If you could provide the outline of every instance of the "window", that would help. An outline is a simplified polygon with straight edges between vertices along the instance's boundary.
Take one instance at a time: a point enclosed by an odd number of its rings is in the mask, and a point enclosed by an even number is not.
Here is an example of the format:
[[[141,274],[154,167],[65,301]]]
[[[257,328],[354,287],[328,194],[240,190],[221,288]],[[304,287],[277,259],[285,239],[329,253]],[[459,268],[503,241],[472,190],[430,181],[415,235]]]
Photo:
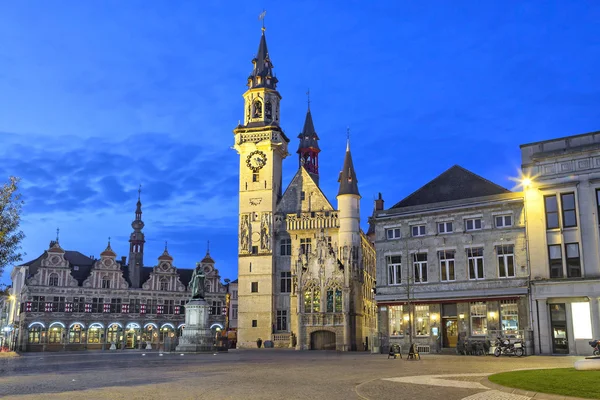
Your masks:
[[[518,307],[517,300],[501,300],[500,303],[500,314],[502,331],[508,334],[516,334],[519,328]]]
[[[514,245],[504,245],[496,247],[498,262],[498,275],[500,278],[515,277],[514,256]]]
[[[405,322],[403,312],[403,305],[397,306],[388,306],[389,314],[388,313],[389,321],[389,332],[390,336],[394,336],[403,335],[405,330]]]
[[[309,238],[301,238],[300,241],[300,250],[301,254],[307,254],[311,252],[311,239]]]
[[[231,319],[237,319],[238,317],[238,306],[237,304],[233,304],[232,307]]]
[[[58,286],[59,284],[59,279],[58,274],[55,273],[51,273],[49,276],[48,281],[48,285],[51,286]]]
[[[276,315],[276,330],[279,331],[286,331],[288,330],[287,323],[287,310],[277,310]]]
[[[140,311],[141,300],[139,299],[130,299],[129,304],[129,311],[132,313],[139,313]]]
[[[102,280],[101,287],[104,289],[109,289],[111,287],[111,283],[109,278],[107,277],[103,277]]]
[[[574,193],[567,193],[565,194],[561,194],[562,217],[563,223],[563,227],[577,227],[576,214],[575,198]]]
[[[222,303],[219,301],[212,301],[212,305],[209,312],[209,315],[221,315],[222,307]]]
[[[577,277],[581,277],[581,265],[580,258],[579,247],[578,243],[566,243],[566,255],[567,273],[567,277],[572,278]]]
[[[110,310],[111,313],[120,313],[121,311],[121,299],[111,299]]]
[[[280,242],[280,255],[283,256],[291,256],[291,239],[282,239]]]
[[[550,196],[545,196],[544,198],[546,219],[546,223],[547,229],[553,229],[559,227],[558,214],[558,207],[556,195],[552,195]]]
[[[390,229],[386,229],[386,236],[388,240],[398,239],[401,237],[400,232],[400,228],[394,228]]]
[[[597,212],[599,221],[598,222],[600,225],[600,189],[596,189],[597,207]]]
[[[471,329],[473,336],[482,336],[487,334],[487,306],[485,302],[472,302],[470,306]]]
[[[76,323],[72,325],[69,329],[69,340],[68,338],[69,343],[81,343],[82,330],[82,326],[81,325]]]
[[[397,285],[401,284],[401,256],[388,256],[388,285]]]
[[[91,326],[88,330],[88,343],[93,343],[91,344],[97,343],[95,344],[100,343],[101,332],[104,329],[97,326]]]
[[[73,300],[73,312],[84,312],[85,310],[85,298],[83,297],[74,297]]]
[[[561,245],[548,245],[549,253],[550,275],[550,278],[562,278],[563,276],[562,256]]]
[[[455,262],[454,257],[455,259],[455,251],[451,250],[446,250],[444,251],[440,251],[438,254],[440,262],[441,277],[441,281],[455,281],[455,271],[454,266]]]
[[[441,222],[443,223],[438,223],[438,233],[452,233],[453,231],[453,223],[451,222]]]
[[[414,309],[415,313],[415,331],[417,336],[429,335],[430,327],[429,309],[429,305],[416,305]]]
[[[573,302],[571,304],[573,323],[573,333],[575,339],[593,339],[592,334],[592,326],[591,319],[590,306],[589,302]]]
[[[301,201],[304,201],[305,199],[305,192],[303,191],[301,191]]]
[[[342,312],[342,291],[338,288],[332,288],[327,291],[327,312]]]
[[[469,279],[474,280],[484,279],[484,267],[483,252],[483,248],[467,248],[467,254],[469,273]]]
[[[467,231],[478,230],[482,229],[482,220],[481,218],[477,218],[475,219],[469,219],[465,220],[465,228]]]
[[[42,327],[38,325],[29,328],[28,333],[28,343],[31,344],[39,344],[40,342],[41,337]]]
[[[252,182],[259,182],[259,173],[255,172],[252,175]]]
[[[169,289],[169,282],[166,278],[162,278],[160,281],[160,290],[163,291],[168,291]]]
[[[251,285],[251,292],[253,293],[257,293],[258,291],[258,282],[252,282]]]
[[[292,281],[291,272],[289,271],[284,271],[286,272],[281,272],[280,291],[282,293],[291,293]]]
[[[501,216],[496,216],[495,219],[496,223],[496,227],[500,228],[505,227],[511,227],[512,225],[512,215],[505,215]]]
[[[233,290],[232,293],[232,299],[237,299],[238,297],[238,292],[237,290]]]
[[[252,327],[257,327],[257,320],[252,320]]]
[[[55,326],[51,328],[50,327],[48,334],[48,343],[58,344],[62,342],[63,328],[59,326]]]
[[[423,283],[427,282],[428,277],[427,272],[427,253],[413,254],[414,275],[414,279],[415,283]]]
[[[41,312],[45,311],[45,296],[33,296],[31,304],[31,312]]]
[[[52,307],[51,311],[54,312],[65,312],[65,297],[53,297]]]
[[[320,312],[320,292],[319,288],[315,287],[310,287],[304,291],[304,311],[307,313],[316,313]]]
[[[426,229],[425,225],[419,225],[415,226],[412,226],[411,231],[412,229],[412,235],[413,237],[424,236],[426,233]]]
[[[148,301],[147,299],[146,309],[149,314],[157,314],[158,308],[158,300],[156,299],[149,299]]]
[[[92,301],[92,313],[99,313],[103,312],[103,307],[104,299],[102,298],[93,298]]]
[[[258,254],[258,246],[252,246],[252,254]]]
[[[187,300],[181,300],[180,305],[180,309],[179,307],[180,313],[181,315],[185,315],[185,305],[187,304]]]

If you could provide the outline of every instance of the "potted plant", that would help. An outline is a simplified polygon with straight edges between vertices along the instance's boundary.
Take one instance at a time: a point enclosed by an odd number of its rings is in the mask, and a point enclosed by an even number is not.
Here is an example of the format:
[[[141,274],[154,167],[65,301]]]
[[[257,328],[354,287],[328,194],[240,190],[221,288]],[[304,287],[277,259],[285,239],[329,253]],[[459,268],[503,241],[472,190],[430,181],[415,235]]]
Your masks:
[[[261,338],[258,338],[256,342],[257,343],[257,347],[260,348],[261,348],[261,346],[263,342]]]

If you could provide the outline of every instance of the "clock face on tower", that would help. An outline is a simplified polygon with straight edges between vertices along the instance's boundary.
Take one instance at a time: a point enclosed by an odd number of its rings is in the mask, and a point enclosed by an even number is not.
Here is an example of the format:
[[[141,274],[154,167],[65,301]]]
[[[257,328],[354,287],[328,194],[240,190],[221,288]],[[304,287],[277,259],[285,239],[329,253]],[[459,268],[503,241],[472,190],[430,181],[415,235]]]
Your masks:
[[[254,172],[258,172],[266,163],[267,158],[264,152],[257,150],[252,152],[247,156],[246,163],[247,167],[254,171]]]

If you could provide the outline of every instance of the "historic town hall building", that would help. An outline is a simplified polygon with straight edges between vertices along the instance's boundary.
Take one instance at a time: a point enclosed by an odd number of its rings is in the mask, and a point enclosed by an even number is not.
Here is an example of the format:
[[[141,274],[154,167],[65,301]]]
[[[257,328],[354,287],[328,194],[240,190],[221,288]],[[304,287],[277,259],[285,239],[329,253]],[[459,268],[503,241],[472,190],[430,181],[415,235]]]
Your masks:
[[[25,351],[51,351],[92,349],[159,348],[167,350],[175,347],[178,337],[184,327],[184,306],[190,297],[188,286],[193,270],[176,268],[166,246],[164,251],[157,259],[153,267],[144,266],[144,238],[141,203],[138,199],[130,242],[129,256],[118,259],[109,242],[99,258],[89,257],[77,251],[64,250],[57,240],[50,243],[49,249],[36,259],[14,267],[11,275],[16,307],[11,314],[15,348]],[[226,328],[226,286],[221,284],[219,273],[215,268],[215,263],[208,252],[200,263],[206,276],[206,301],[211,305],[210,316],[211,328],[216,332]]]
[[[239,251],[238,274],[239,283],[238,346],[255,348],[257,340],[272,340],[277,347],[294,347],[299,350],[314,349],[364,350],[375,335],[376,311],[374,300],[375,250],[360,229],[360,197],[349,144],[346,149],[335,208],[320,189],[319,160],[320,150],[310,108],[307,112],[303,130],[298,136],[298,170],[287,188],[283,187],[282,162],[288,155],[289,140],[280,125],[280,96],[263,28],[257,55],[252,61],[253,70],[247,81],[248,90],[244,94],[244,122],[235,128],[235,147],[240,157],[239,202]]]

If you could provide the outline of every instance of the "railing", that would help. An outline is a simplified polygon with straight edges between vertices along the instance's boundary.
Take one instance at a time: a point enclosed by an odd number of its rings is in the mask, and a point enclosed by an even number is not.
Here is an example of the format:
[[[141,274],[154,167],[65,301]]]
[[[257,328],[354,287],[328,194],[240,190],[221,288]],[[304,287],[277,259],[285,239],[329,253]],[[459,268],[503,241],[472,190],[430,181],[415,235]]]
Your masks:
[[[311,314],[305,314],[302,319],[305,326],[334,326],[343,325],[343,314],[339,313],[315,313]]]
[[[430,353],[430,346],[428,345],[417,344],[417,352],[420,353]]]
[[[272,340],[275,342],[289,342],[290,340],[290,333],[275,333],[277,334],[272,334]]]
[[[327,212],[320,211],[322,212],[309,212],[297,214],[286,214],[286,227],[288,231],[297,230],[324,229],[329,228],[338,228],[339,224],[338,213],[333,211]]]

